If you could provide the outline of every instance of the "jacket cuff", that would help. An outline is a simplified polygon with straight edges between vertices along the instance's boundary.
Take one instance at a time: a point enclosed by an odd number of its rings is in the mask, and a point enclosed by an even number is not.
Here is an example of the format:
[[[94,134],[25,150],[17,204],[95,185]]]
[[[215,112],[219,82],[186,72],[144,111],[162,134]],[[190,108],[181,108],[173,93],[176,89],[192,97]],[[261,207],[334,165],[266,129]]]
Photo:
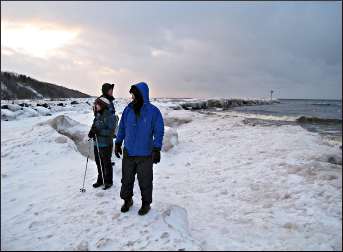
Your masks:
[[[161,148],[155,147],[154,146],[153,151],[161,151]]]

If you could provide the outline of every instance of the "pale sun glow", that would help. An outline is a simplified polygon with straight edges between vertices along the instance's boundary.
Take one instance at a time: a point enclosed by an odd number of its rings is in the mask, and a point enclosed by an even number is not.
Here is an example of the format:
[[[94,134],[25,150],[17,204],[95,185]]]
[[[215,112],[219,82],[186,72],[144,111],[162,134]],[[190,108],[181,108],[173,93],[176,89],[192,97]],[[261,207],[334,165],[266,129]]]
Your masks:
[[[75,41],[79,33],[79,30],[66,29],[56,25],[33,22],[31,23],[21,23],[2,21],[1,24],[1,47],[2,51],[14,51],[20,53],[27,54],[35,57],[46,58],[52,55],[59,49]]]

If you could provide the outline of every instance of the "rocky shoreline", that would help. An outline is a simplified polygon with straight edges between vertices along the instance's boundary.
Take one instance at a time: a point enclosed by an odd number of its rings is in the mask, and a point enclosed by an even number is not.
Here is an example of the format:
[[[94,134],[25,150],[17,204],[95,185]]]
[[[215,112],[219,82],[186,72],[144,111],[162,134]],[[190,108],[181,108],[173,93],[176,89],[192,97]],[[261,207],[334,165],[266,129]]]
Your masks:
[[[206,109],[219,108],[224,110],[229,109],[234,107],[245,106],[264,105],[268,105],[277,103],[281,102],[277,100],[272,100],[250,99],[207,99],[209,100],[191,102],[183,103],[180,104],[181,108],[187,110],[193,110]]]
[[[1,103],[1,121],[10,121],[22,118],[42,116],[50,116],[57,112],[75,110],[77,106],[84,106],[91,109],[92,101],[93,98],[63,98],[61,99],[53,99],[31,100],[26,99],[24,100],[14,100],[10,101],[2,100]]]

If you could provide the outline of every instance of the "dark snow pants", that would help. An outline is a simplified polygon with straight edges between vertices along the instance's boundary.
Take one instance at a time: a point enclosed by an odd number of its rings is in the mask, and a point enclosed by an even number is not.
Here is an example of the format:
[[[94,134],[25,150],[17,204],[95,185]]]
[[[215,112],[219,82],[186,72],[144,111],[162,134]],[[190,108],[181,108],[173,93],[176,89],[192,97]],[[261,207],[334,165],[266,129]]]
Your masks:
[[[105,184],[113,184],[113,169],[112,165],[111,160],[113,145],[111,145],[107,147],[99,147],[100,156],[102,168],[103,169],[104,177]],[[102,185],[103,181],[102,178],[102,174],[99,157],[97,148],[95,145],[94,150],[95,160],[97,167],[98,171],[98,175],[97,182],[101,183]]]
[[[122,184],[121,188],[120,197],[125,200],[130,199],[133,195],[133,190],[134,186],[135,176],[137,173],[137,176],[141,193],[141,198],[143,203],[150,204],[152,203],[153,179],[153,162],[151,156],[142,157],[136,156],[128,156],[126,149],[124,148],[123,158],[122,163],[122,181],[121,179]]]

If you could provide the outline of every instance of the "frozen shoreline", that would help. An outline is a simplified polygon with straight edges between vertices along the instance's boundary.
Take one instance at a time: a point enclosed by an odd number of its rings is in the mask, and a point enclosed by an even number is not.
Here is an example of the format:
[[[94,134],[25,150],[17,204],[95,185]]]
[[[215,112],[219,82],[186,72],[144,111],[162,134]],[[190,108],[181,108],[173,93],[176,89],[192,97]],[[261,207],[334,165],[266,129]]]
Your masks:
[[[202,114],[189,111],[169,109],[174,103],[168,100],[157,102],[169,125],[177,130],[178,144],[162,154],[162,162],[154,168],[154,194],[153,211],[146,217],[137,217],[140,198],[137,183],[135,187],[134,208],[127,214],[121,214],[119,193],[120,187],[121,161],[115,158],[114,187],[105,192],[90,187],[95,177],[95,164],[91,162],[87,179],[86,194],[79,193],[85,161],[72,140],[59,134],[55,129],[46,124],[38,124],[63,114],[82,124],[90,125],[92,117],[88,105],[75,105],[72,110],[60,111],[51,116],[40,116],[11,121],[2,121],[1,134],[1,204],[2,211],[1,234],[2,250],[13,249],[76,249],[103,250],[107,249],[138,250],[161,249],[212,250],[276,249],[289,250],[342,250],[341,210],[342,206],[341,186],[342,182],[342,166],[330,163],[330,156],[341,161],[342,155],[338,144],[326,141],[316,133],[309,132],[299,126],[291,125],[264,127],[259,125],[252,127],[243,123],[245,115],[235,112]],[[126,102],[118,101],[117,110],[121,112]]]
[[[223,99],[212,99],[202,100],[190,102],[181,103],[180,106],[184,109],[188,110],[189,109],[194,110],[203,109],[220,108],[224,110],[231,108],[243,106],[269,105],[275,103],[279,103],[279,101],[275,99],[272,100],[268,99],[227,99],[221,98]]]
[[[24,118],[53,114],[57,112],[64,111],[73,110],[76,105],[91,106],[94,98],[67,98],[62,100],[53,99],[31,100],[3,100],[1,108],[1,119],[6,121]],[[176,109],[194,110],[201,109],[219,108],[226,109],[241,106],[249,106],[279,103],[279,100],[255,99],[206,99],[208,100],[200,99],[180,99],[156,98],[152,100],[162,104],[166,101],[174,104],[173,108]],[[128,99],[119,98],[116,102],[117,104],[121,104]]]

